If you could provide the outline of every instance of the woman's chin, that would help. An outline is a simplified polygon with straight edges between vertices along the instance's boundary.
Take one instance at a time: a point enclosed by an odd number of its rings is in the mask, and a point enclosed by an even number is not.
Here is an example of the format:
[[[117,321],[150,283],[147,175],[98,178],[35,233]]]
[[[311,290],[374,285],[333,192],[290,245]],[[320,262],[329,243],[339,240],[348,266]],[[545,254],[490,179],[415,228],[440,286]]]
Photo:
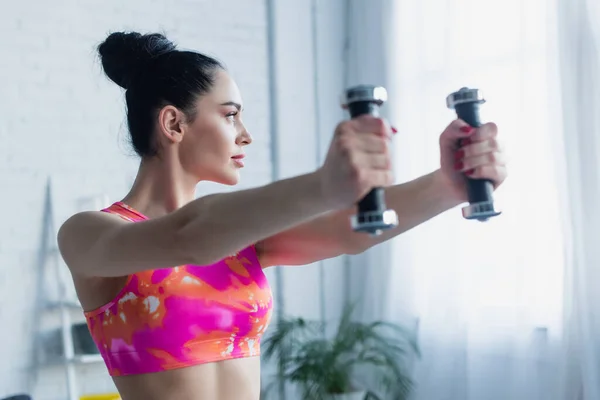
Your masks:
[[[219,180],[219,183],[230,186],[234,186],[238,184],[240,180],[240,176],[239,171],[234,171],[232,172],[227,174],[222,177],[223,178]]]

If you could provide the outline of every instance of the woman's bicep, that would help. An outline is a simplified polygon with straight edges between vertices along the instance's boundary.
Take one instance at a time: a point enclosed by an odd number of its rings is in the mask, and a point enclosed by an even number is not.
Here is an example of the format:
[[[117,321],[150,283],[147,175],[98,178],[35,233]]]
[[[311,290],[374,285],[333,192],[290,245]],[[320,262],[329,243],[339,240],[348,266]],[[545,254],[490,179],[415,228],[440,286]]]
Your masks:
[[[176,215],[171,215],[146,221],[131,223],[115,215],[101,212],[84,212],[69,218],[60,228],[58,238],[60,252],[70,269],[76,274],[84,276],[109,277],[123,276],[144,270],[170,267],[190,263],[190,258],[185,249],[185,241],[179,240],[180,224]]]

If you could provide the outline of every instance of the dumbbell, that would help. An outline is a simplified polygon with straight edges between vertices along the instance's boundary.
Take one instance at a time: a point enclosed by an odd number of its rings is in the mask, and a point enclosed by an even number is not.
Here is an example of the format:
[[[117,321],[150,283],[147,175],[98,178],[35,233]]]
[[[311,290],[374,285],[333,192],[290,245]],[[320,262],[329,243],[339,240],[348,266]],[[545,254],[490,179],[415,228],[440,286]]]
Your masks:
[[[379,235],[384,231],[398,226],[398,217],[395,211],[386,207],[384,188],[378,187],[373,189],[357,204],[358,212],[351,217],[351,223],[352,229],[356,232],[361,232],[375,236]],[[345,90],[342,96],[341,106],[349,112],[351,118],[356,118],[362,115],[369,114],[375,117],[379,117],[379,111],[382,104],[387,101],[387,92],[384,87],[371,85],[358,85]]]
[[[474,179],[465,176],[466,182],[469,205],[462,209],[462,214],[465,219],[482,221],[486,221],[490,218],[500,215],[502,213],[495,210],[493,196],[493,184],[490,180],[482,179]],[[482,124],[480,120],[480,105],[485,104],[485,100],[481,90],[464,87],[459,90],[447,96],[446,101],[447,107],[455,110],[457,117],[461,119],[474,128],[480,127]]]

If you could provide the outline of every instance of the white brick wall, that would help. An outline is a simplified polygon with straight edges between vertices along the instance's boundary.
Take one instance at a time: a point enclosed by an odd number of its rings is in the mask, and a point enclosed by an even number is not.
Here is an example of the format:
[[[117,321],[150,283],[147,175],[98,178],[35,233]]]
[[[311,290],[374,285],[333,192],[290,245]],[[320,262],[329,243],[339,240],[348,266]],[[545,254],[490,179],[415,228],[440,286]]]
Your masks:
[[[127,145],[122,92],[104,77],[96,58],[95,47],[109,32],[114,30],[163,31],[181,46],[206,52],[224,61],[238,81],[248,110],[245,119],[254,136],[241,188],[267,183],[270,179],[269,136],[269,100],[265,0],[231,0],[226,2],[202,0],[157,1],[153,0],[86,2],[57,0],[50,2],[12,2],[4,4],[0,21],[0,211],[0,397],[22,391],[33,391],[35,400],[65,400],[62,369],[45,368],[32,390],[29,385],[31,351],[35,326],[32,316],[35,296],[45,182],[52,177],[55,211],[55,224],[59,224],[75,210],[77,198],[106,194],[111,202],[125,195],[135,175],[138,163]],[[311,31],[311,0],[277,2],[277,59],[279,84],[282,176],[288,176],[307,171],[315,167],[314,72]],[[342,87],[342,34],[343,0],[318,1],[319,57],[317,67],[321,81],[318,88],[321,104],[321,141],[327,145],[333,127],[342,116],[337,106],[338,95]],[[316,266],[283,271],[286,311],[317,317],[319,308],[318,271]],[[83,392],[113,390],[102,365],[82,367],[80,383]],[[341,287],[340,270],[334,266],[327,268],[325,279],[328,284],[327,304],[334,309]],[[198,194],[215,191],[216,185],[199,186]]]

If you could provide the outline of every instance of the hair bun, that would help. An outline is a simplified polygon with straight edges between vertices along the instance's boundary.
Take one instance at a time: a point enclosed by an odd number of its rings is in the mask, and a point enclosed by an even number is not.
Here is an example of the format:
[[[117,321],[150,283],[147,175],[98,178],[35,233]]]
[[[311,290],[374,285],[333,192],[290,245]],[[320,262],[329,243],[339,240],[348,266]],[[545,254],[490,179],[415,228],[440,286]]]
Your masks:
[[[128,88],[133,79],[137,75],[152,62],[153,59],[163,54],[176,50],[176,46],[163,35],[155,33],[142,35],[136,32],[116,32],[109,35],[103,43],[99,45],[98,50],[100,55],[103,68],[107,76],[118,85],[126,89]]]

